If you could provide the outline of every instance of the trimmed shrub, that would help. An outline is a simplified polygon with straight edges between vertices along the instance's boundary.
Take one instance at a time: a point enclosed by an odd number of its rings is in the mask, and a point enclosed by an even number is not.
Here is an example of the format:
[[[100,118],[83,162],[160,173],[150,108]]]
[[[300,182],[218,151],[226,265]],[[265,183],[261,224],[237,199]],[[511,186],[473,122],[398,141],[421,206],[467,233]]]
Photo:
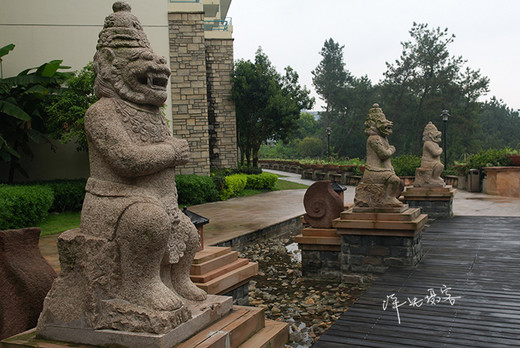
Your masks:
[[[192,174],[188,175],[176,175],[176,182],[178,194],[178,204],[190,205],[201,204],[207,202],[211,202],[219,200],[219,193],[212,178],[205,176],[199,176]]]
[[[390,160],[394,168],[395,172],[397,176],[415,176],[415,172],[416,168],[420,167],[421,163],[421,157],[413,155],[403,155],[394,157]]]
[[[0,230],[32,227],[37,225],[46,217],[49,210],[53,203],[54,195],[51,188],[41,185],[19,185],[21,186],[0,185]]]
[[[50,210],[52,212],[79,211],[81,210],[85,195],[85,190],[86,180],[59,180],[61,181],[46,182],[42,184],[51,188],[54,194],[54,202]]]
[[[248,175],[247,178],[246,189],[264,190],[273,190],[275,186],[278,179],[278,176],[272,173],[263,172],[265,173],[253,175]]]
[[[225,200],[232,197],[235,197],[241,192],[245,189],[247,182],[247,174],[233,174],[235,175],[225,176],[225,184],[223,189],[220,194],[221,200]]]

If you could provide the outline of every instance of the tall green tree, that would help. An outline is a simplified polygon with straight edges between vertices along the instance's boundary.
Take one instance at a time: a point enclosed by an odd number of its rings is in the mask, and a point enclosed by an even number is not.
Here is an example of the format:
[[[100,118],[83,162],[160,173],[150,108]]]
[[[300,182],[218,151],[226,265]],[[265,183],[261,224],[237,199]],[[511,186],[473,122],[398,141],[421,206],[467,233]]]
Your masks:
[[[473,135],[479,130],[479,123],[480,105],[477,99],[488,92],[489,78],[481,76],[479,70],[473,70],[464,66],[467,62],[462,57],[450,55],[449,46],[455,40],[455,35],[449,33],[447,29],[429,28],[427,24],[421,24],[413,23],[410,33],[411,40],[401,43],[403,50],[399,59],[392,63],[387,63],[387,70],[384,74],[385,78],[381,84],[383,99],[380,103],[388,117],[395,122],[394,132],[402,135],[394,141],[399,152],[418,154],[421,148],[422,129],[429,120],[440,125],[440,120],[439,116],[442,110],[449,109],[454,118],[450,121],[450,129],[449,138],[459,142],[457,151],[463,151],[475,145]]]
[[[345,64],[343,58],[343,48],[345,48],[331,38],[325,41],[320,53],[322,59],[316,69],[311,72],[313,76],[312,81],[316,91],[325,102],[325,108],[323,124],[323,142],[325,145],[325,133],[328,126],[329,128],[329,116],[332,110],[338,105],[337,101],[343,90],[346,86],[350,77],[350,73],[345,68]],[[324,152],[324,148],[322,148],[322,156]]]
[[[46,136],[46,122],[47,116],[45,109],[49,96],[58,92],[64,82],[71,77],[71,73],[57,71],[70,68],[61,65],[62,60],[53,60],[38,67],[26,69],[13,77],[0,79],[0,160],[9,165],[8,183],[12,183],[14,179],[14,172],[18,171],[27,177],[27,175],[19,163],[22,156],[33,156],[30,146],[30,142],[35,143],[45,142],[50,143]],[[7,46],[0,49],[2,55],[8,54]],[[15,45],[8,45],[12,49]]]
[[[273,66],[264,52],[259,47],[255,56],[255,62],[240,60],[236,62],[232,80],[232,98],[236,107],[238,135],[238,144],[241,154],[241,163],[257,167],[258,161],[258,152],[262,143],[268,140],[287,140],[294,132],[302,109],[311,109],[314,103],[314,99],[310,97],[310,93],[308,89],[299,85],[298,80],[298,74],[290,67],[286,67],[284,75],[279,74]]]

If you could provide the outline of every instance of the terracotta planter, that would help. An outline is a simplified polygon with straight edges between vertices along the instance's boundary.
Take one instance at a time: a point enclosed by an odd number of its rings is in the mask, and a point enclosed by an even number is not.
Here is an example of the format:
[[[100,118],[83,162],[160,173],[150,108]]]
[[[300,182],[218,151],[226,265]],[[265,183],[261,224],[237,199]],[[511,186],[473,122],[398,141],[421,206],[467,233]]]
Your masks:
[[[339,166],[338,165],[328,164],[329,165],[324,165],[324,169],[328,170],[329,171],[333,171],[338,170]]]
[[[359,166],[360,171],[364,173],[366,166]]]
[[[511,163],[511,165],[516,166],[520,166],[520,155],[509,155],[507,156]]]

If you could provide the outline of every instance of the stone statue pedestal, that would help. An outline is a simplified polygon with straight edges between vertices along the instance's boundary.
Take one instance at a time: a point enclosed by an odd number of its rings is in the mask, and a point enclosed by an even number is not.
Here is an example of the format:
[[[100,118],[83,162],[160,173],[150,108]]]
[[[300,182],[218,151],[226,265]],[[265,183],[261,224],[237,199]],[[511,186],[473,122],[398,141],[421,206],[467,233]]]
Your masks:
[[[191,348],[200,347],[210,348],[246,346],[251,347],[264,347],[283,348],[288,339],[289,333],[289,324],[272,320],[265,320],[264,309],[254,307],[232,306],[232,297],[208,295],[208,299],[201,303],[197,304],[191,320],[162,335],[143,333],[124,332],[112,330],[92,330],[97,337],[84,338],[93,332],[84,332],[80,330],[73,332],[60,331],[60,337],[73,335],[76,342],[80,340],[88,343],[66,343],[61,340],[50,340],[36,337],[35,328],[4,340],[0,344],[11,347],[30,347],[83,348],[103,345],[104,346],[131,347]]]
[[[207,299],[201,302],[188,302],[187,307],[192,314],[192,318],[186,322],[163,334],[154,334],[142,332],[130,332],[104,329],[82,328],[76,325],[74,327],[49,323],[39,329],[37,338],[56,341],[69,342],[99,346],[110,345],[128,347],[173,347],[201,330],[216,321],[230,313],[233,305],[232,297],[224,296],[208,295]]]
[[[419,208],[431,218],[449,218],[453,216],[453,199],[456,192],[449,184],[445,186],[432,186],[410,187],[405,188],[400,199],[413,208]]]
[[[421,213],[421,208],[410,208],[405,204],[403,207],[385,207],[375,208],[355,207],[341,213],[340,218],[334,220],[333,224],[341,238],[341,266],[342,278],[344,282],[356,283],[363,282],[367,275],[378,273],[383,273],[391,266],[399,267],[414,266],[419,262],[423,254],[421,241],[424,228],[429,216]]]

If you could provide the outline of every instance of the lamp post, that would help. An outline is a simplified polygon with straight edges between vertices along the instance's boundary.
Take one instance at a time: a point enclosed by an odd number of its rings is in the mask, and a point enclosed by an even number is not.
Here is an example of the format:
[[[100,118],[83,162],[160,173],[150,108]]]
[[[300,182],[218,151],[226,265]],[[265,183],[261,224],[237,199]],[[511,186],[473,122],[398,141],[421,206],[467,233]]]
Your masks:
[[[447,122],[450,115],[448,110],[443,110],[440,116],[441,116],[443,123],[443,138],[444,158],[444,164],[446,170],[447,168]]]
[[[326,129],[327,137],[327,157],[331,158],[330,157],[330,141],[331,127],[327,127]]]

